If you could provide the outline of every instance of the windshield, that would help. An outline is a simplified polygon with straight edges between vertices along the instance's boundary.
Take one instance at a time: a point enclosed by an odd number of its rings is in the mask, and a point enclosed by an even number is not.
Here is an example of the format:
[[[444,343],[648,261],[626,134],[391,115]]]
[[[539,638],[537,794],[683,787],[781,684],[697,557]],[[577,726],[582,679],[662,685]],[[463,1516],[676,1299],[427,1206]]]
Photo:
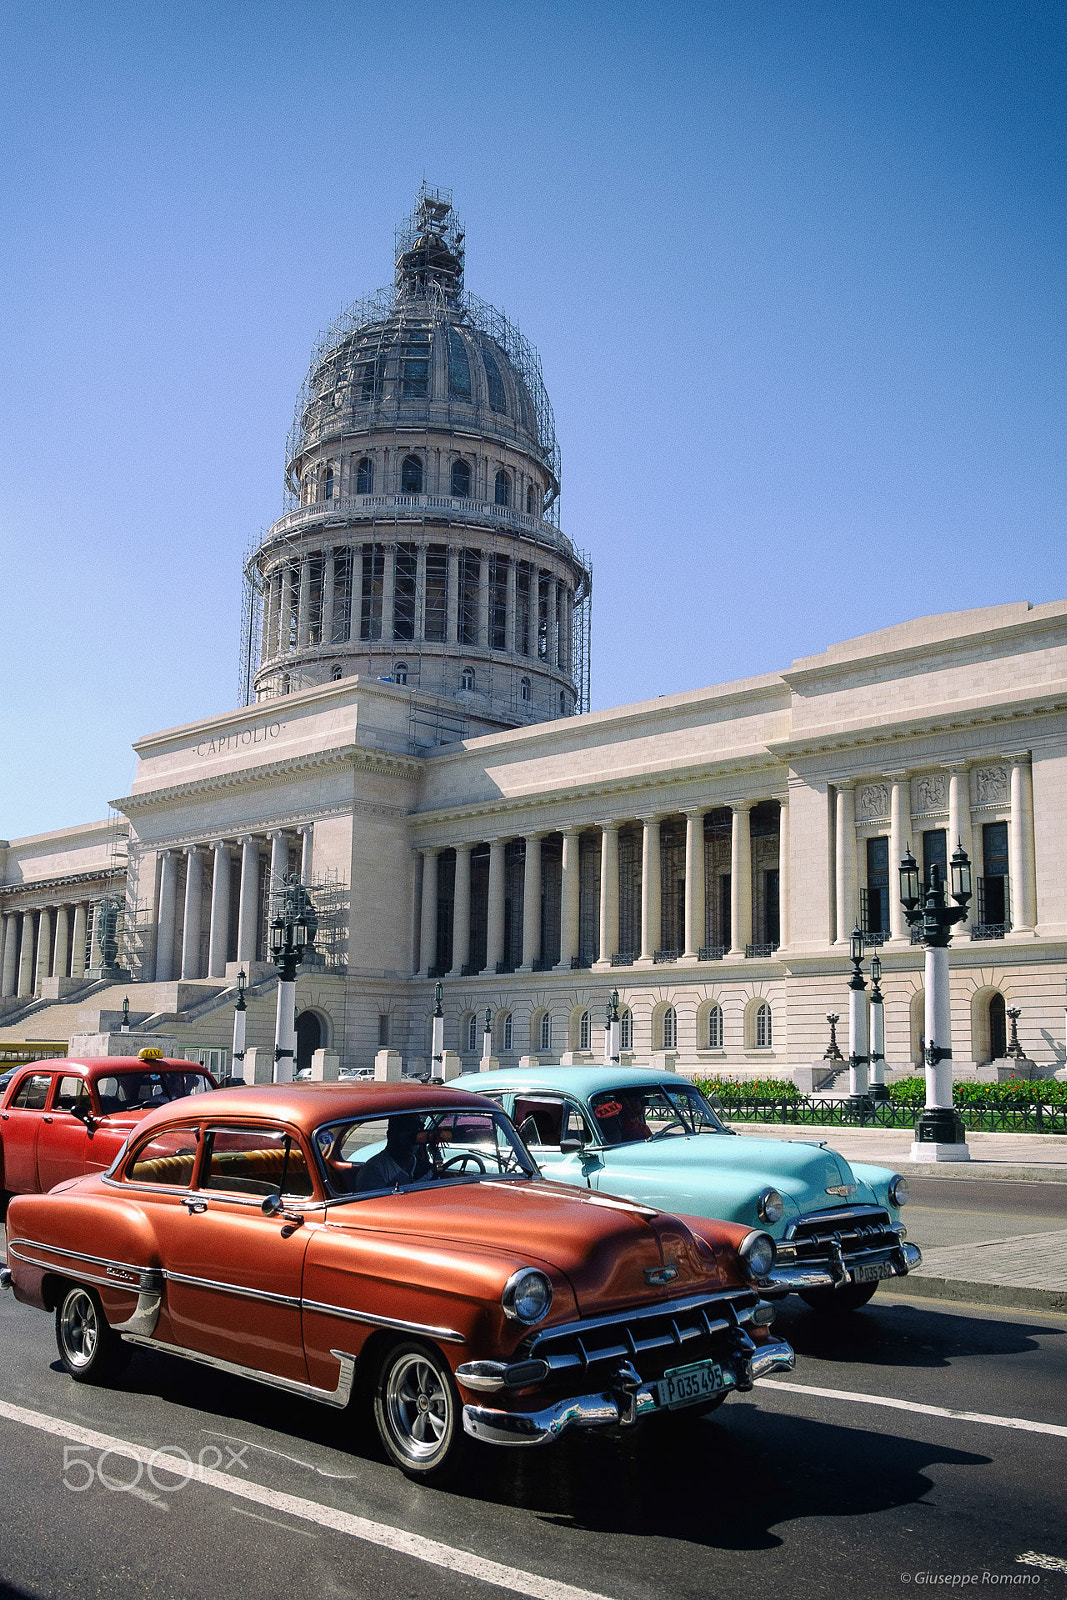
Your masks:
[[[318,1128],[313,1139],[323,1169],[329,1194],[336,1198],[417,1188],[445,1183],[516,1177],[527,1178],[539,1176],[539,1169],[508,1118],[503,1113],[466,1108],[449,1110],[407,1111],[387,1117],[351,1118]]]
[[[591,1097],[590,1104],[601,1139],[605,1145],[619,1145],[677,1136],[728,1132],[702,1094],[694,1086],[679,1084],[634,1086],[603,1091]]]
[[[95,1087],[101,1111],[105,1114],[127,1110],[152,1108],[188,1095],[204,1092],[213,1089],[213,1081],[205,1074],[193,1071],[168,1071],[158,1072],[144,1071],[102,1076],[96,1080]]]

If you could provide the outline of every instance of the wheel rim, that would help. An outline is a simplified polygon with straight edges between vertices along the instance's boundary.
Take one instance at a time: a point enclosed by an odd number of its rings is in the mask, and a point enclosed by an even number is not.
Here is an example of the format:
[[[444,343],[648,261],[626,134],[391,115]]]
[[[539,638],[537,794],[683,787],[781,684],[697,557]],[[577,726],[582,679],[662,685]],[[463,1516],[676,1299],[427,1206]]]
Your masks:
[[[446,1445],[452,1422],[452,1399],[446,1383],[437,1369],[426,1357],[413,1353],[398,1359],[389,1370],[384,1388],[384,1410],[390,1431],[399,1450],[410,1460],[425,1463],[441,1452]]]
[[[60,1319],[60,1331],[64,1352],[71,1365],[81,1368],[87,1367],[91,1362],[98,1346],[99,1336],[99,1324],[96,1308],[92,1299],[85,1290],[78,1289],[69,1294],[63,1304]]]

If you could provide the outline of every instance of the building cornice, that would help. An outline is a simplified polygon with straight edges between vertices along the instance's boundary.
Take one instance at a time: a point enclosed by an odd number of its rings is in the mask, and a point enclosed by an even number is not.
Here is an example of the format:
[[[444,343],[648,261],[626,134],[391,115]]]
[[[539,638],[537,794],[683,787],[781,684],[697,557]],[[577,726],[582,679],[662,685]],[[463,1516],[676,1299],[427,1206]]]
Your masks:
[[[783,680],[792,687],[869,670],[881,663],[891,663],[895,666],[905,662],[939,655],[963,653],[978,646],[1009,641],[1023,632],[1039,633],[1046,630],[1063,638],[1065,615],[1062,607],[1057,611],[1044,608],[1031,608],[1012,618],[964,632],[897,643],[887,642],[884,646],[828,659],[819,656],[800,658],[780,674]],[[862,638],[853,642],[859,647],[863,642]],[[832,645],[831,650],[845,647]]]
[[[50,877],[0,885],[0,897],[11,897],[17,895],[32,895],[44,893],[57,889],[87,884],[101,883],[108,879],[126,877],[126,861],[115,865],[103,866],[99,869],[73,874],[56,875]]]
[[[344,767],[381,776],[417,778],[423,770],[423,762],[419,759],[354,744],[348,744],[256,766],[234,769],[122,797],[111,802],[115,809],[126,815],[164,808],[178,801],[236,789],[249,790],[267,788],[307,772]]]

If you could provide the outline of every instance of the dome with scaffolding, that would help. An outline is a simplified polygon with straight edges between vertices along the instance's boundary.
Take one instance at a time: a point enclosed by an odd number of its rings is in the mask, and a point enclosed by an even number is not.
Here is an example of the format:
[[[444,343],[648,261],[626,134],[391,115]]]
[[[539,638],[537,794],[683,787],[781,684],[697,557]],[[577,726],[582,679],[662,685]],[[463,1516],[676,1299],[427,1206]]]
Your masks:
[[[359,672],[398,681],[413,692],[445,699],[460,710],[440,724],[455,738],[459,729],[510,726],[588,709],[589,564],[559,529],[560,466],[553,417],[537,353],[505,315],[464,289],[464,233],[448,192],[422,186],[413,214],[397,229],[394,284],[351,305],[317,340],[286,449],[287,510],[256,544],[247,561],[245,693],[263,699]]]

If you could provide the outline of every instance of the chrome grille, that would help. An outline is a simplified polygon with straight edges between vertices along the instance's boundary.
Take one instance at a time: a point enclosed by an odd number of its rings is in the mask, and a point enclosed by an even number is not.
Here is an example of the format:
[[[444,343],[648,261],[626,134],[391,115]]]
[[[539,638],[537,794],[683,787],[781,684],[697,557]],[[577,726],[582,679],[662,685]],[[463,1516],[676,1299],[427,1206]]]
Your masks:
[[[524,1357],[545,1359],[553,1375],[590,1374],[594,1381],[614,1368],[622,1360],[630,1360],[645,1379],[660,1374],[665,1367],[708,1356],[740,1340],[747,1344],[740,1322],[758,1303],[757,1291],[740,1288],[727,1294],[693,1296],[555,1326],[533,1333],[521,1348]]]
[[[900,1242],[887,1211],[882,1207],[857,1205],[803,1215],[790,1224],[778,1250],[783,1259],[793,1259],[800,1263],[823,1261],[838,1248],[848,1261],[899,1249]]]

